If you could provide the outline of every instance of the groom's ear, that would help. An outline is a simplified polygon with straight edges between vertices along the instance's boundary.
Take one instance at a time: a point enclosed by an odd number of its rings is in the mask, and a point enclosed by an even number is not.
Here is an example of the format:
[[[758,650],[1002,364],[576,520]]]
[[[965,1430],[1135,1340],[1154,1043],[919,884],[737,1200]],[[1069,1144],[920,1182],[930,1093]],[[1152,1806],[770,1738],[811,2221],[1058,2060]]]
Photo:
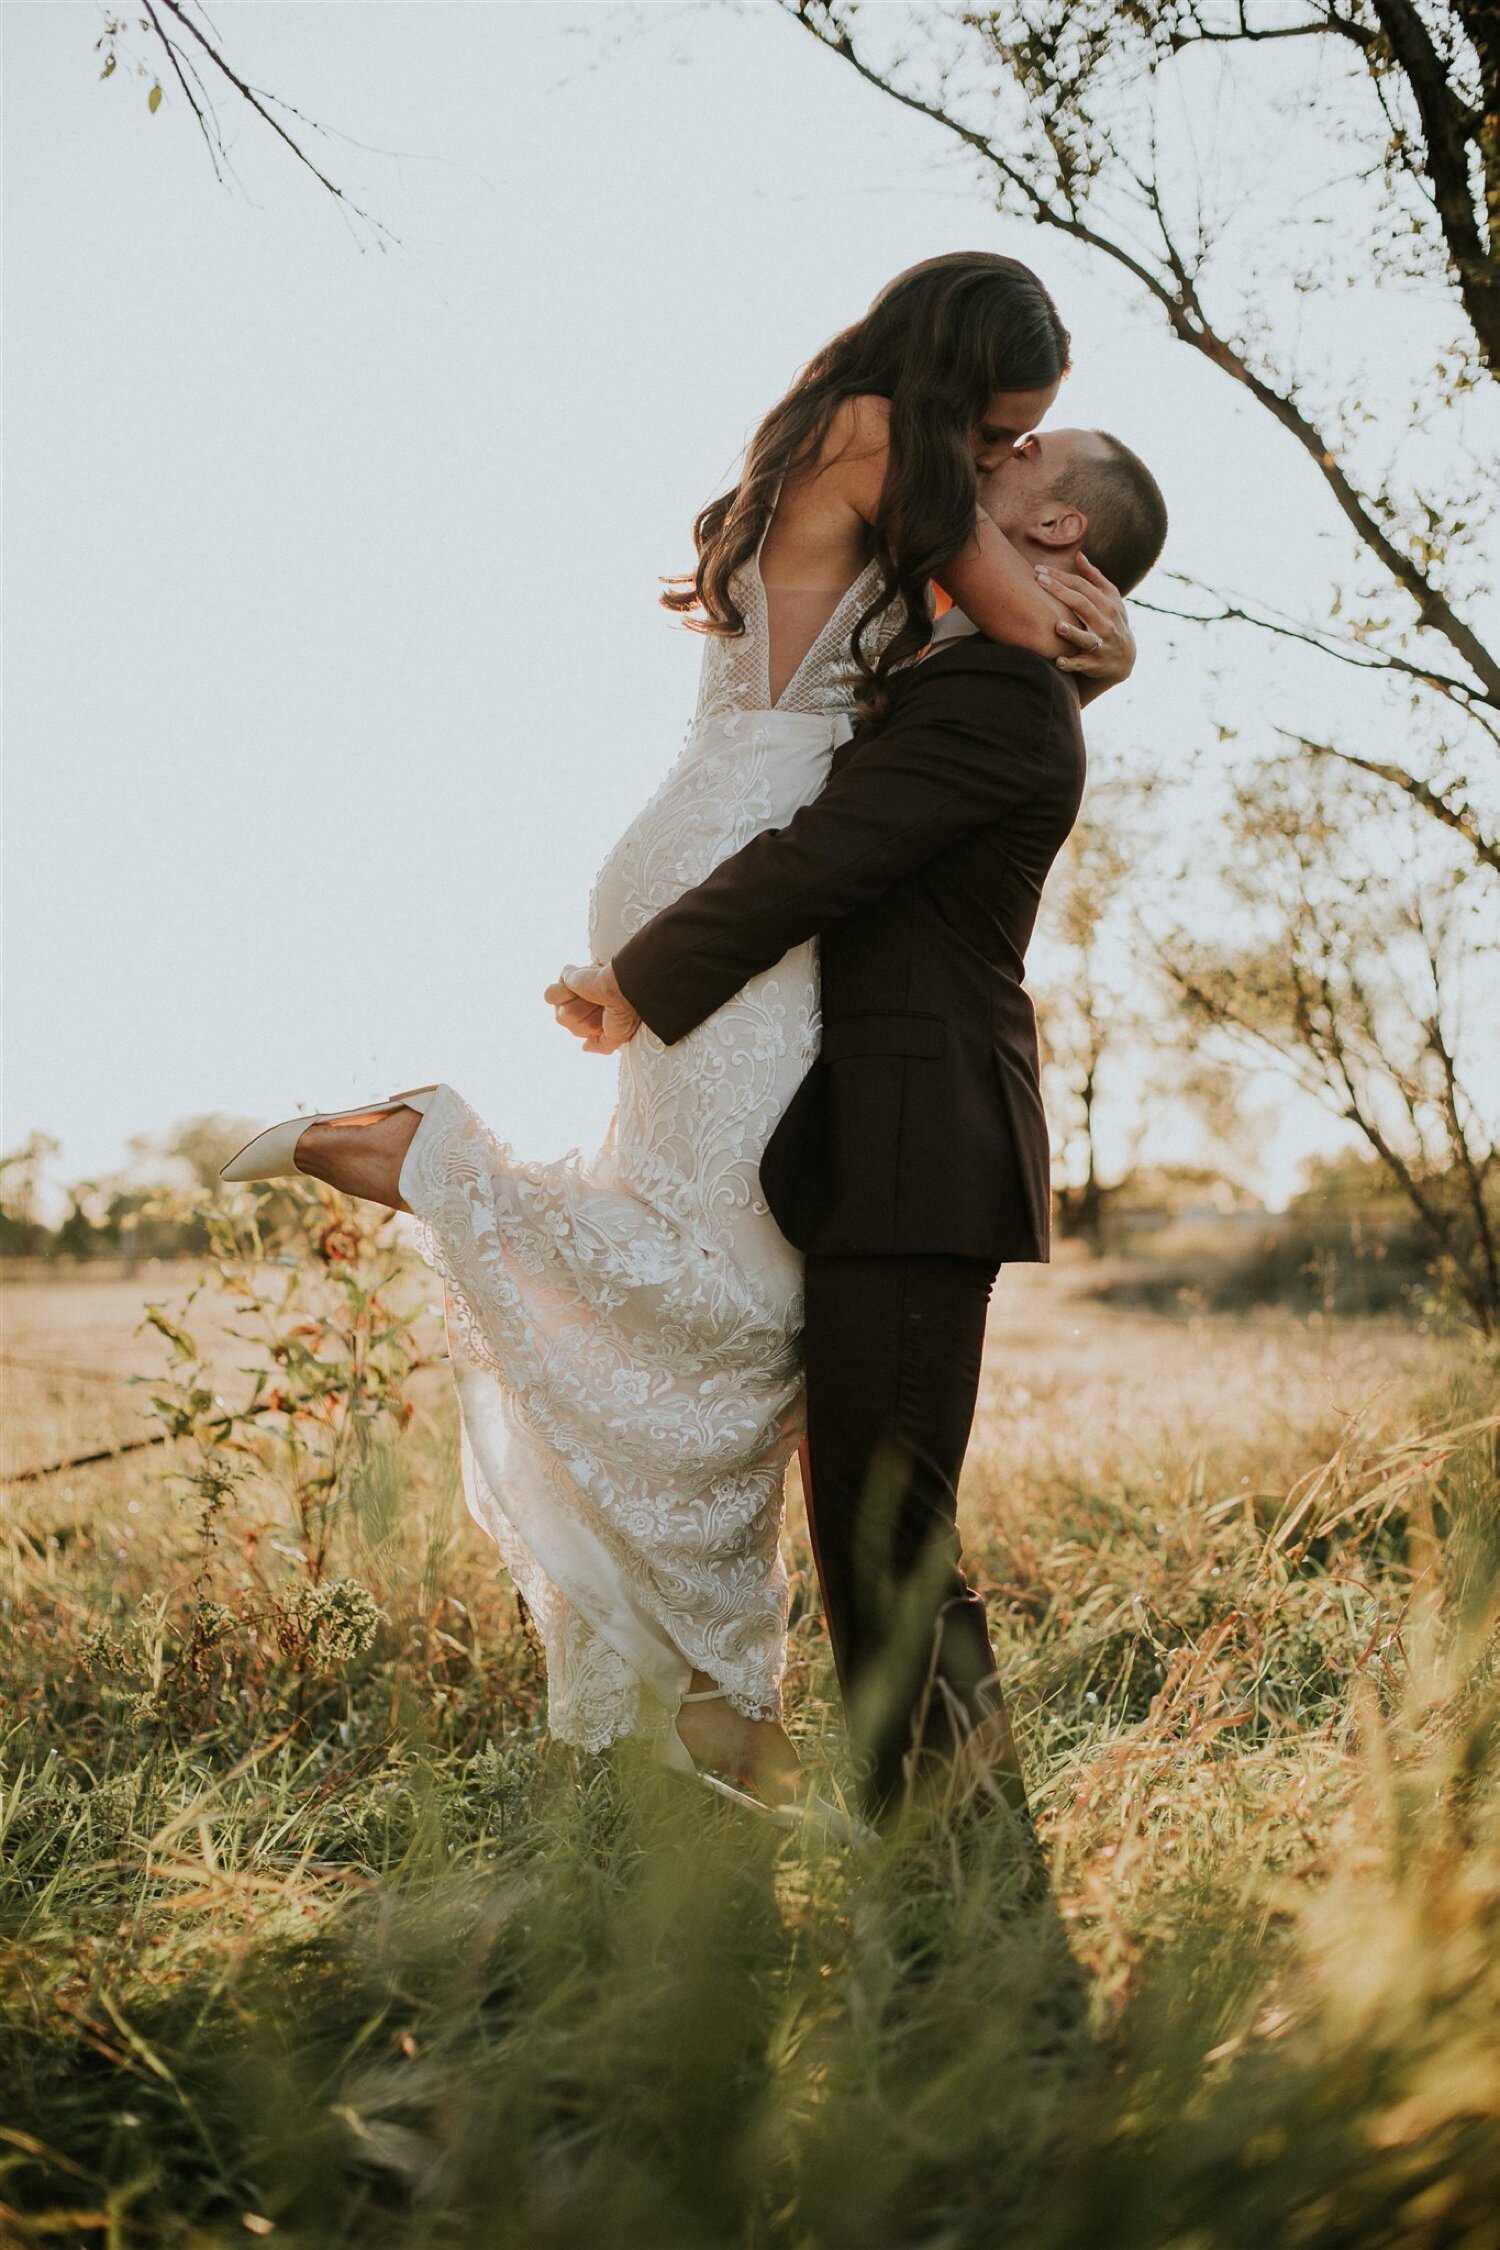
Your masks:
[[[1082,510],[1054,499],[1046,504],[1031,529],[1031,538],[1039,544],[1057,550],[1083,547],[1089,521]]]

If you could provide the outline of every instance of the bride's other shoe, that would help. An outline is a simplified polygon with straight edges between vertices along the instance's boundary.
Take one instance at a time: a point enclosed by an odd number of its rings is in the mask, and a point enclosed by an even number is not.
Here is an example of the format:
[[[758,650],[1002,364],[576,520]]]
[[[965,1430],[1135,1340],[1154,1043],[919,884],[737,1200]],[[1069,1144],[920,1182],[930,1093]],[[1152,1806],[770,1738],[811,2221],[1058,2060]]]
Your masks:
[[[816,1792],[782,1802],[772,1802],[723,1779],[720,1775],[695,1763],[674,1722],[659,1742],[659,1762],[739,1808],[790,1832],[807,1823],[840,1844],[856,1848],[874,1839],[874,1830]],[[684,1694],[682,1703],[716,1700],[727,1692],[721,1687]]]
[[[775,1804],[729,1782],[708,1768],[697,1765],[673,1722],[658,1744],[658,1757],[662,1764],[739,1807],[784,1828],[793,1828],[797,1822],[797,1806],[793,1803]],[[717,1700],[725,1695],[723,1687],[686,1693],[681,1699],[682,1703]]]
[[[295,1162],[295,1150],[303,1134],[313,1126],[376,1116],[404,1107],[425,1115],[437,1088],[433,1084],[340,1112],[303,1114],[273,1125],[254,1137],[223,1167],[220,1176],[227,1184],[306,1175]]]

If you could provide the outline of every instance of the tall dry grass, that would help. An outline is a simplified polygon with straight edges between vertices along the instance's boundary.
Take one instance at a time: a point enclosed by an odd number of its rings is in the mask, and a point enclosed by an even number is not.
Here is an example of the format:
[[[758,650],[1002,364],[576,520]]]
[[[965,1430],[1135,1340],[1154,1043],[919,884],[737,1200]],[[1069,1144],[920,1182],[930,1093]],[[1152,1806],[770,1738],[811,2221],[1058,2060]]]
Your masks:
[[[455,1492],[448,1405],[409,1280],[319,1211],[305,1257],[269,1269],[245,1233],[222,1245],[213,1294],[156,1333],[179,1364],[153,1387],[181,1432],[163,1451],[13,1492],[0,1601],[4,1962],[0,1977],[0,2225],[15,2242],[477,2245],[1068,2247],[1493,2246],[1500,2203],[1500,1849],[1496,1805],[1496,1402],[1495,1370],[1462,1343],[1371,1324],[1155,1320],[1089,1309],[1060,1276],[1002,1296],[965,1504],[1053,1872],[1057,1911],[1019,1900],[1001,1837],[914,1831],[856,1857],[743,1822],[620,1754],[584,1761],[543,1745],[541,1679],[524,1618]],[[790,1707],[809,1756],[841,1759],[832,1680],[796,1509]]]

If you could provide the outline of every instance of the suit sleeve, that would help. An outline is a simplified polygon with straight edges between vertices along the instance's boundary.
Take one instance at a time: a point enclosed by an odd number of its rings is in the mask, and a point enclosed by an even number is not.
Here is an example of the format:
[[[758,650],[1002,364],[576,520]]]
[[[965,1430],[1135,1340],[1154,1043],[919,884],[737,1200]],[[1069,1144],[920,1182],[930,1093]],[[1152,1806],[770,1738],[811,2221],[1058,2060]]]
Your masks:
[[[1049,663],[1024,651],[988,648],[989,661],[963,672],[913,673],[892,716],[876,736],[849,751],[822,793],[781,828],[763,832],[643,927],[612,958],[619,986],[653,1031],[667,1044],[675,1043],[794,946],[883,893],[968,832],[1005,818],[1045,786],[1055,698],[1067,690]]]

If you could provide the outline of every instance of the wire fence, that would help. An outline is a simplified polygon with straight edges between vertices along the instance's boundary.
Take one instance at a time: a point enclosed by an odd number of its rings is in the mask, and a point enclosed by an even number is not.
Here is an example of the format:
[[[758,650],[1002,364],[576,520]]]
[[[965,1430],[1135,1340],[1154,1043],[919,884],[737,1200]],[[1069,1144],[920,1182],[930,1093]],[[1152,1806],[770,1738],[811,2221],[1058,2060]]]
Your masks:
[[[0,1484],[20,1485],[41,1482],[68,1471],[104,1464],[172,1441],[173,1432],[160,1431],[18,1470],[0,1470]],[[122,1387],[131,1381],[132,1376],[69,1364],[65,1365],[31,1360],[8,1354],[0,1354],[0,1370],[10,1370]],[[414,1362],[410,1372],[416,1373],[444,1361],[446,1355],[433,1355]],[[247,1410],[252,1416],[277,1411],[269,1403]]]
[[[168,1442],[170,1433],[162,1431],[73,1454],[50,1462],[16,1470],[0,1471],[0,1482],[19,1485],[40,1482],[65,1472],[109,1462]],[[39,1375],[54,1379],[120,1388],[126,1385],[130,1376],[71,1363],[56,1363],[0,1352],[0,1370]]]

